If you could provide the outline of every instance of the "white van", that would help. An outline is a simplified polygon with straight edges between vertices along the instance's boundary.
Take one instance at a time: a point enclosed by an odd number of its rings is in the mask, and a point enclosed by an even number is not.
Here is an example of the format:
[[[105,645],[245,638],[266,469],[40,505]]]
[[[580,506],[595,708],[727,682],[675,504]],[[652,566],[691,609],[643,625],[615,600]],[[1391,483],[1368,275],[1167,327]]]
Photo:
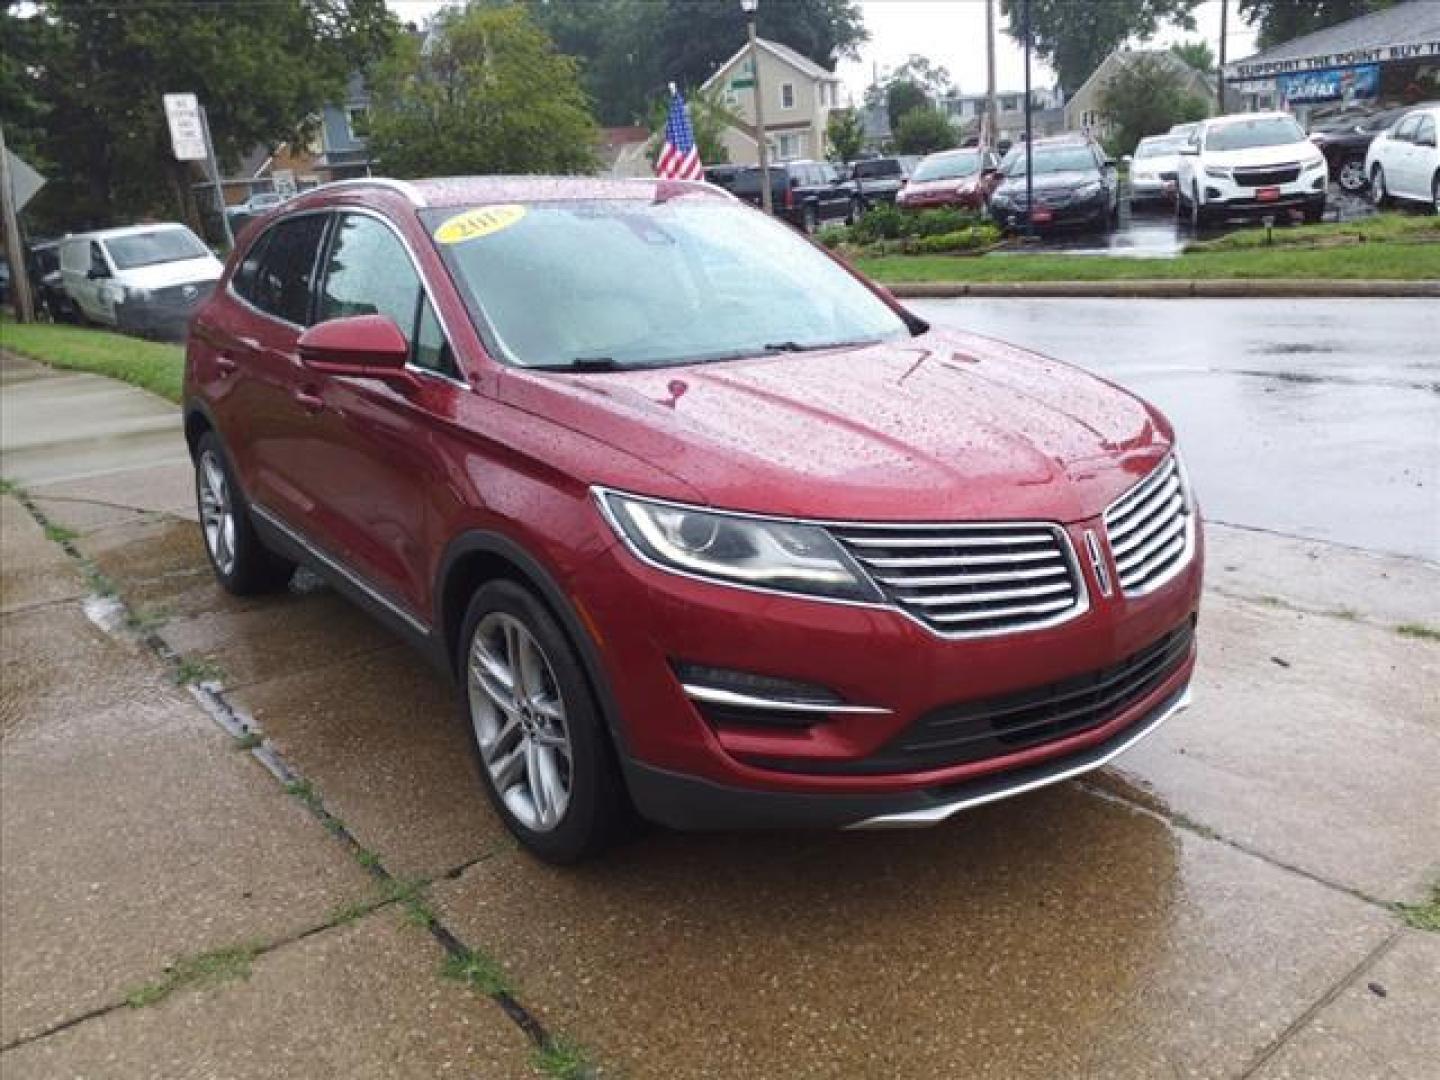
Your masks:
[[[62,287],[85,319],[128,331],[175,338],[183,337],[190,315],[212,291],[224,267],[195,234],[177,222],[96,231],[67,237],[61,244],[60,259]]]

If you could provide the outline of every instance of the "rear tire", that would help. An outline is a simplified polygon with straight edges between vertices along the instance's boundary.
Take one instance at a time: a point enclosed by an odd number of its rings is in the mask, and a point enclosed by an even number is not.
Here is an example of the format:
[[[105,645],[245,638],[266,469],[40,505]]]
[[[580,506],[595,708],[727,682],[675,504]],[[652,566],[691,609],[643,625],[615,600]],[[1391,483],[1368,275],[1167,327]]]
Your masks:
[[[1382,209],[1389,205],[1390,199],[1386,183],[1383,167],[1378,163],[1372,166],[1370,184],[1372,202],[1378,208]]]
[[[457,669],[461,676],[460,713],[486,794],[509,830],[528,851],[548,862],[567,865],[598,854],[619,837],[627,818],[627,803],[614,750],[574,646],[540,599],[515,581],[500,579],[482,585],[469,602],[457,647]]]
[[[819,224],[817,211],[814,205],[807,204],[802,211],[802,229],[807,236],[812,236],[817,232]]]
[[[1363,158],[1350,158],[1343,162],[1338,172],[1337,183],[1343,191],[1352,194],[1357,194],[1363,191],[1367,186],[1368,182],[1366,178]]]
[[[206,552],[218,581],[230,593],[241,596],[277,591],[287,585],[295,569],[295,564],[267,549],[254,529],[248,505],[235,478],[218,436],[208,431],[197,444],[195,459],[197,505]]]
[[[1432,210],[1435,215],[1440,216],[1440,171],[1438,171],[1432,179],[1431,190],[1432,188]]]

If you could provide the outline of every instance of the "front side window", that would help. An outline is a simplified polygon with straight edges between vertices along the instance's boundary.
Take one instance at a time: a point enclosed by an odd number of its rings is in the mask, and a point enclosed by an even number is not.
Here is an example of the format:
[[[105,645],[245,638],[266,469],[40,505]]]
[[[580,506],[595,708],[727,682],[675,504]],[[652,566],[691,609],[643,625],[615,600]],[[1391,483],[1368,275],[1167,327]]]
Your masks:
[[[585,364],[633,368],[698,362],[904,337],[907,324],[867,288],[783,224],[720,198],[677,195],[659,204],[640,200],[560,201],[490,208],[491,220],[504,222],[478,234],[466,228],[467,221],[485,216],[485,208],[430,210],[421,215],[491,350],[515,365],[562,369]]]
[[[350,214],[340,218],[327,256],[316,316],[317,323],[339,318],[376,314],[387,316],[411,339],[421,285],[405,247],[385,223],[369,216]]]
[[[261,262],[269,240],[274,230],[259,237],[252,245],[233,275],[231,286],[238,295],[250,302],[255,303],[255,287]]]
[[[1434,120],[1429,117],[1423,117],[1416,130],[1414,140],[1418,144],[1433,148],[1436,144],[1436,126]]]
[[[1207,134],[1205,149],[1209,151],[1234,151],[1262,147],[1283,145],[1306,141],[1306,137],[1295,120],[1289,117],[1262,117],[1254,119],[1229,122],[1215,127]]]
[[[89,274],[93,277],[110,277],[111,273],[100,244],[93,241],[90,245],[89,262]]]
[[[271,229],[253,283],[250,299],[260,310],[300,327],[309,324],[310,295],[319,245],[324,233],[326,218],[325,214],[309,214],[282,221]]]
[[[105,242],[116,268],[122,271],[166,263],[206,257],[210,252],[198,238],[186,228],[171,228],[108,238]]]
[[[1396,141],[1407,142],[1414,142],[1420,119],[1419,114],[1408,116],[1399,123],[1391,137]]]

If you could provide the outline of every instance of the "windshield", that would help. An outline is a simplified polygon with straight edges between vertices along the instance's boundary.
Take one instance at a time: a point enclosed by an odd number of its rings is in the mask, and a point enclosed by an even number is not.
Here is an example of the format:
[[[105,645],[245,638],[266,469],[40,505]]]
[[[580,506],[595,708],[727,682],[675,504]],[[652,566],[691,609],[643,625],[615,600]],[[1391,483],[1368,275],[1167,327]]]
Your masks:
[[[1134,156],[1137,160],[1165,156],[1172,156],[1178,153],[1179,149],[1187,141],[1181,138],[1169,138],[1165,139],[1149,140],[1144,141],[1138,146]]]
[[[865,179],[901,175],[902,171],[900,161],[891,159],[883,160],[865,161],[855,163],[852,174],[855,179]]]
[[[1032,155],[1035,175],[1075,171],[1096,171],[1096,159],[1088,148],[1082,145],[1044,148],[1033,148]],[[1007,177],[1024,176],[1026,157],[1023,146],[1006,165],[1004,170]]]
[[[917,167],[911,177],[911,181],[920,182],[966,177],[978,173],[980,161],[978,153],[970,154],[938,155],[925,158]]]
[[[1211,129],[1206,136],[1205,149],[1211,151],[1229,151],[1288,144],[1305,141],[1305,136],[1295,121],[1288,117],[1270,117],[1251,120],[1229,122]]]
[[[165,263],[205,257],[209,252],[197,237],[186,228],[171,228],[107,238],[104,243],[117,270],[125,270]]]
[[[659,203],[630,200],[569,201],[483,208],[474,211],[434,210],[421,215],[491,345],[516,365],[531,367],[642,367],[720,359],[841,344],[870,343],[907,335],[907,326],[894,311],[827,256],[772,219],[714,197],[681,196]],[[478,220],[504,224],[476,229],[465,224]]]

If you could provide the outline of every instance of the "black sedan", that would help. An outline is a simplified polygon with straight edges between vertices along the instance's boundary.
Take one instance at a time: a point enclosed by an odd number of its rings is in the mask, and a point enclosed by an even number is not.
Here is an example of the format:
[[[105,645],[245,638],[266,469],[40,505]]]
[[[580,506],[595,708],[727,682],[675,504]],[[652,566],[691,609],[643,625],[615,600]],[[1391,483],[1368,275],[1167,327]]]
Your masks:
[[[1109,230],[1118,218],[1119,186],[1117,171],[1102,149],[1090,139],[1037,140],[1032,146],[1034,207],[1027,204],[1026,156],[1023,145],[1012,148],[1001,167],[1002,180],[989,199],[990,214],[1004,231],[1022,231],[1028,223],[1038,230],[1070,225]]]
[[[1313,131],[1309,138],[1326,157],[1330,176],[1345,192],[1362,192],[1368,184],[1365,168],[1366,155],[1370,144],[1377,135],[1391,126],[1412,108],[1407,106],[1373,113],[1358,120],[1353,119],[1337,127]]]

